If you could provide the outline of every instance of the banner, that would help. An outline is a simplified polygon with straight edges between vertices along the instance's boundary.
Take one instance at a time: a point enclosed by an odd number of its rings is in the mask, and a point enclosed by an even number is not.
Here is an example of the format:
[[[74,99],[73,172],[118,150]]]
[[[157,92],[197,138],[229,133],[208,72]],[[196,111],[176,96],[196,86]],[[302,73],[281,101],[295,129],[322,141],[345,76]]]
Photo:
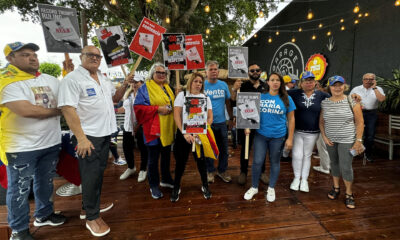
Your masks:
[[[204,52],[202,36],[201,34],[197,35],[185,35],[186,52],[187,70],[200,69],[205,69]]]
[[[236,121],[238,129],[247,129],[245,128],[254,129],[259,129],[260,125],[260,93],[246,92],[239,92],[237,95],[237,117]]]
[[[229,47],[228,50],[228,78],[248,78],[248,48],[246,47]]]
[[[49,52],[74,53],[80,53],[82,46],[80,36],[79,26],[76,9],[70,8],[58,7],[50,5],[42,4],[37,4],[38,6],[39,16],[42,24],[47,50]]]
[[[185,34],[181,33],[177,34],[171,33],[166,33],[168,34],[163,34],[163,38],[162,42],[163,52],[164,65],[166,69],[173,70],[186,70],[186,64],[185,41]]]
[[[125,64],[129,64],[133,63],[133,59],[131,58],[127,42],[124,34],[122,30],[121,26],[111,26],[107,27],[101,27],[96,30],[96,34],[98,38],[104,57],[108,67],[112,67],[121,65]]]
[[[199,134],[207,134],[207,98],[197,97],[185,97],[185,100],[182,115],[182,134],[190,133]]]
[[[162,34],[166,32],[166,29],[147,18],[144,17],[129,47],[129,49],[139,55],[140,55],[149,60],[153,60],[152,59],[160,43],[162,38]]]

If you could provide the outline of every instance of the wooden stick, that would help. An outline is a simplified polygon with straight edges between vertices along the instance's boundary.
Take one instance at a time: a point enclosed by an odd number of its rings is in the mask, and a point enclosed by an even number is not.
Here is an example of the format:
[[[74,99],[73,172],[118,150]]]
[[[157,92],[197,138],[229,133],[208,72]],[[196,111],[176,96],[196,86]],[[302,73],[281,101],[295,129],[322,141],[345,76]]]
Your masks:
[[[248,160],[249,158],[248,159],[249,155],[249,135],[250,134],[246,135],[245,142],[245,159]]]
[[[127,74],[125,70],[123,65],[120,66],[125,77],[126,79],[127,75]]]
[[[131,69],[129,74],[128,77],[131,77],[135,72],[143,58],[143,56],[139,56],[134,65]]]
[[[180,87],[180,83],[179,78],[180,80],[179,71],[177,70],[175,70],[176,82],[176,88],[178,91]]]
[[[195,146],[196,144],[194,141],[192,144],[192,152],[195,152],[196,150]]]

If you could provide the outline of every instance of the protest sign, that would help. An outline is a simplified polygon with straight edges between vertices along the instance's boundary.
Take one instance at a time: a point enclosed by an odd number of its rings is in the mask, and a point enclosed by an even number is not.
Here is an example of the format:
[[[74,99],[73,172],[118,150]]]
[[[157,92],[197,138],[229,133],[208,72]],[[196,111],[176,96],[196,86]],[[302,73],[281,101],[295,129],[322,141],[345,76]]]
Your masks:
[[[132,58],[131,58],[127,43],[123,32],[121,26],[111,26],[107,27],[101,27],[96,30],[96,34],[98,38],[104,57],[108,67],[112,67],[124,64],[129,64],[133,62]]]
[[[79,34],[79,26],[76,9],[70,8],[58,7],[50,5],[42,4],[38,4],[39,16],[42,24],[47,50],[49,52],[79,53],[80,54],[82,46],[81,41]]]
[[[185,97],[184,105],[182,113],[182,133],[184,134],[188,133],[201,134],[207,134],[207,98],[203,97],[189,97]]]
[[[187,70],[201,69],[205,69],[204,52],[202,36],[201,34],[197,35],[186,35],[185,38],[186,48],[186,52]]]
[[[158,25],[149,19],[144,17],[129,47],[129,49],[139,55],[140,55],[149,60],[152,60],[162,38],[162,34],[166,32],[166,29],[159,25]]]
[[[228,77],[231,78],[248,78],[248,48],[246,47],[229,47],[228,50]]]
[[[168,34],[163,34],[163,38],[162,42],[163,52],[164,65],[166,69],[173,70],[185,70],[186,68],[186,64],[185,41],[185,34],[177,33],[179,34],[170,33],[166,33]]]
[[[237,117],[236,121],[238,129],[247,129],[245,128],[254,129],[259,129],[260,125],[260,111],[259,113],[260,106],[260,93],[246,92],[239,92],[237,95]]]

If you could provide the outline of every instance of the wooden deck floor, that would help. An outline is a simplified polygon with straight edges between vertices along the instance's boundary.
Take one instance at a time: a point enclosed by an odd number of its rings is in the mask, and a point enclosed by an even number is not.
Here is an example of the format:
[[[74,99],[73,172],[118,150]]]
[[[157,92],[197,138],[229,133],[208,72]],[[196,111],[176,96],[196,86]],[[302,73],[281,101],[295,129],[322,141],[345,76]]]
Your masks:
[[[291,163],[281,163],[281,172],[276,189],[277,200],[273,203],[267,203],[263,192],[266,185],[260,184],[260,191],[255,200],[245,201],[242,196],[252,183],[249,175],[247,186],[240,186],[235,182],[239,171],[239,150],[230,150],[233,156],[229,160],[229,172],[234,178],[232,183],[223,183],[218,177],[210,187],[213,194],[211,200],[204,200],[200,190],[200,178],[193,160],[190,160],[182,181],[182,192],[177,203],[170,203],[170,190],[162,189],[165,197],[158,201],[151,198],[147,182],[137,183],[137,175],[124,181],[119,181],[119,176],[127,166],[117,166],[110,163],[105,174],[103,188],[102,201],[113,201],[116,206],[101,216],[111,226],[111,232],[103,239],[400,239],[400,168],[399,159],[392,161],[378,157],[375,162],[362,166],[362,159],[356,159],[354,164],[355,174],[354,192],[357,206],[355,210],[348,210],[344,204],[344,194],[334,201],[328,199],[326,195],[332,185],[331,177],[311,170],[309,179],[310,193],[295,192],[288,190],[293,176]],[[31,226],[31,231],[36,239],[94,239],[84,225],[84,221],[79,219],[81,195],[69,197],[55,197],[55,208],[67,216],[68,220],[64,225],[57,227],[44,227],[38,228]],[[6,225],[6,206],[0,206],[0,225]],[[54,182],[57,187],[65,183],[64,179],[58,179]],[[318,164],[318,159],[313,159],[313,165]],[[174,167],[174,159],[170,165]],[[138,157],[135,163],[138,167]],[[31,202],[31,208],[35,207]]]

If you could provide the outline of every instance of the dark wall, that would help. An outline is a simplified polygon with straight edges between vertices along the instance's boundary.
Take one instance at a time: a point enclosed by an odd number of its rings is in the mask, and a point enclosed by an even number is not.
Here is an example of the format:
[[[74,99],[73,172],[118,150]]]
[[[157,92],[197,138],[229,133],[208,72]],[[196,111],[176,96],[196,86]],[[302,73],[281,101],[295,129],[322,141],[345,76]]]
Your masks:
[[[356,1],[340,0],[330,0],[324,2],[298,3],[294,1],[290,4],[258,32],[258,37],[248,40],[245,44],[249,49],[249,62],[256,62],[265,70],[269,72],[272,59],[274,54],[281,45],[291,41],[292,37],[296,38],[295,44],[301,49],[304,59],[304,66],[311,54],[320,53],[327,57],[328,66],[325,78],[335,75],[342,75],[352,87],[361,84],[362,75],[367,72],[374,72],[379,76],[392,78],[391,70],[400,67],[400,7],[394,7],[394,0],[362,0],[358,1],[362,13],[368,12],[370,16],[360,18],[360,24],[354,25],[354,19],[358,17],[352,11]],[[279,36],[275,35],[276,28],[271,26],[295,23],[304,22],[305,24],[281,27]],[[320,21],[307,21],[306,14],[311,7],[315,15],[313,19],[328,18]],[[335,49],[331,53],[326,46],[332,36],[335,43]],[[346,19],[343,25],[347,28],[344,32],[340,30],[341,25],[338,21],[342,18]],[[323,28],[310,31],[306,29],[317,28],[319,22],[324,24]],[[267,43],[269,35],[274,39],[272,43]],[[317,36],[317,40],[310,40],[313,33]],[[326,34],[329,29],[333,33],[329,38]],[[301,26],[305,31],[297,32],[298,26]],[[285,30],[295,30],[296,32],[284,32]],[[333,26],[325,27],[334,24]]]

